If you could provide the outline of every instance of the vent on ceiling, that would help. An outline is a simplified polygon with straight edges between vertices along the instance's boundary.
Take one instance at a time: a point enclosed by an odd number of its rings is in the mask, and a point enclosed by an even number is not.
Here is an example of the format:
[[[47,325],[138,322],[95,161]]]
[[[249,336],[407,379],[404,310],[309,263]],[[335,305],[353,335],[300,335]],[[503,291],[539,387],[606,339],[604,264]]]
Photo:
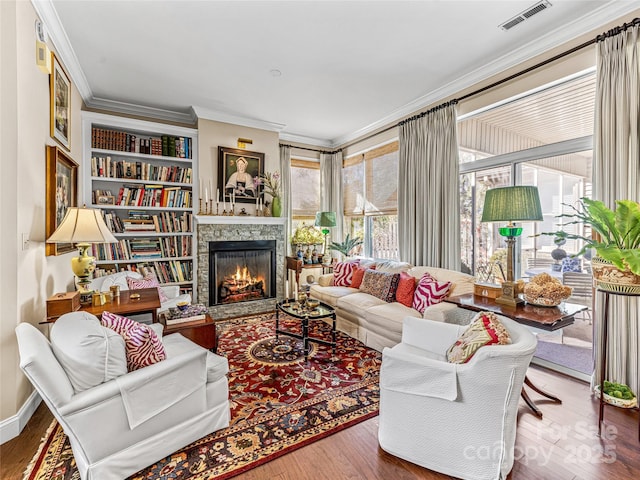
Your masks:
[[[552,5],[548,0],[543,0],[538,2],[534,5],[512,18],[500,25],[500,28],[506,31],[512,28],[520,23],[545,10],[551,7]]]

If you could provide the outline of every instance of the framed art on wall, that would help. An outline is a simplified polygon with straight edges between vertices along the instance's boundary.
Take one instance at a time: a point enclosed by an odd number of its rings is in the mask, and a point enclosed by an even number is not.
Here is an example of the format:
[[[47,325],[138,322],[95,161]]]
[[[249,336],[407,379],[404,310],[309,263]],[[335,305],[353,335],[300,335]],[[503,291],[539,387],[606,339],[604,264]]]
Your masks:
[[[70,106],[71,96],[71,80],[58,61],[54,53],[52,51],[52,72],[50,76],[50,135],[64,147],[70,151],[70,120],[71,110]]]
[[[235,198],[235,202],[246,203],[255,203],[257,198],[261,195],[262,189],[258,181],[264,172],[264,153],[252,152],[246,150],[223,147],[219,146],[218,150],[219,168],[218,167],[219,189],[223,194],[226,201],[230,201],[233,195]]]
[[[50,237],[62,221],[68,208],[77,206],[78,184],[77,174],[78,166],[64,151],[56,146],[46,146],[46,219],[45,232],[46,238]],[[46,255],[59,255],[74,251],[74,244],[52,244],[46,243]]]

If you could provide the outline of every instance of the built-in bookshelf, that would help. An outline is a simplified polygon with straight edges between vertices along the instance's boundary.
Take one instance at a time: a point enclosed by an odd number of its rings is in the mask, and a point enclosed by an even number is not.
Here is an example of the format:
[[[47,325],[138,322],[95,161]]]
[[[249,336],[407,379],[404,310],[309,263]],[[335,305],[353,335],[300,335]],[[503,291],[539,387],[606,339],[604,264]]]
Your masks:
[[[112,244],[93,244],[92,251],[97,260],[96,277],[121,271],[130,270],[155,274],[162,284],[178,284],[182,291],[193,292],[195,282],[194,267],[195,238],[193,217],[197,187],[195,171],[197,167],[197,130],[103,114],[83,112],[83,155],[84,201],[88,206],[101,209],[106,223],[119,242]]]

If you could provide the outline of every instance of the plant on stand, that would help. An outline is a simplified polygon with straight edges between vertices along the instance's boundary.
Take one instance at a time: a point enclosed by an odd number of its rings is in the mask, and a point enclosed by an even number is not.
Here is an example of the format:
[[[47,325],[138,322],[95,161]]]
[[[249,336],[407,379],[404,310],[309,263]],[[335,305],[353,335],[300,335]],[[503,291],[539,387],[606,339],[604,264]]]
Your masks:
[[[268,172],[261,175],[259,181],[263,186],[264,192],[268,194],[272,197],[271,212],[273,217],[280,217],[282,208],[281,201],[281,189],[280,176],[279,172]]]
[[[640,293],[640,203],[630,200],[617,200],[615,212],[608,208],[603,202],[583,197],[577,207],[566,205],[572,209],[573,213],[558,216],[573,219],[563,225],[582,224],[590,225],[593,231],[597,234],[597,238],[591,238],[576,234],[562,232],[567,239],[578,239],[584,241],[584,246],[575,256],[583,254],[589,249],[594,249],[597,256],[592,259],[593,276],[602,290]],[[549,235],[558,236],[558,232],[546,232],[541,235]]]

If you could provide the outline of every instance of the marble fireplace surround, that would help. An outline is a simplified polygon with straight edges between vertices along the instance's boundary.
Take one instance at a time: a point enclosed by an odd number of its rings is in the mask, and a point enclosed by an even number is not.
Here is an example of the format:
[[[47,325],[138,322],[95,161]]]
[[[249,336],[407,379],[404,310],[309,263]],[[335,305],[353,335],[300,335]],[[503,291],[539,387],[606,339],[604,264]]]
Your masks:
[[[207,305],[211,316],[216,320],[266,312],[275,310],[277,298],[283,298],[284,293],[285,263],[285,218],[241,216],[228,217],[224,216],[210,216],[196,215],[197,249],[196,275],[197,281],[196,297],[195,302]],[[264,299],[224,305],[209,306],[209,241],[242,241],[244,240],[276,240],[276,298]]]

